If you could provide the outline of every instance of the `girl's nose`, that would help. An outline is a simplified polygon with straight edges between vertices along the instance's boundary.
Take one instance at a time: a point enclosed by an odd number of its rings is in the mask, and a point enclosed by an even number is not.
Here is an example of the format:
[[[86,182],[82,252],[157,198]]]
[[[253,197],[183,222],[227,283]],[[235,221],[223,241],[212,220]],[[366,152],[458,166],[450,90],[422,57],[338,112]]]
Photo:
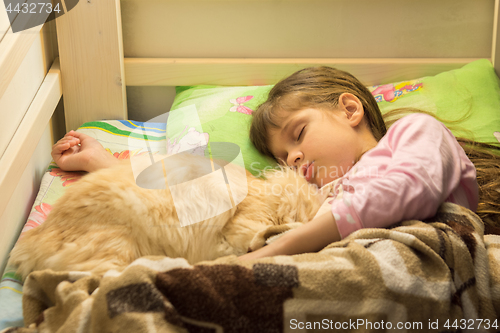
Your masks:
[[[295,167],[299,166],[303,158],[303,154],[300,151],[296,150],[288,154],[287,164],[290,166],[295,166]]]

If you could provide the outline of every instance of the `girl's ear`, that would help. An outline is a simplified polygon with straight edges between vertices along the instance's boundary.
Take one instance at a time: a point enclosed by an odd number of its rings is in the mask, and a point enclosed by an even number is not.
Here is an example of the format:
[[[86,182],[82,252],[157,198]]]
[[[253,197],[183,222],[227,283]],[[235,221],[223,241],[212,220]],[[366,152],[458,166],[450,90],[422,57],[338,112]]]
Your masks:
[[[362,104],[360,100],[354,95],[350,93],[344,93],[339,96],[339,100],[338,105],[339,109],[344,112],[352,127],[356,126],[360,123],[363,118],[364,114],[364,109]]]

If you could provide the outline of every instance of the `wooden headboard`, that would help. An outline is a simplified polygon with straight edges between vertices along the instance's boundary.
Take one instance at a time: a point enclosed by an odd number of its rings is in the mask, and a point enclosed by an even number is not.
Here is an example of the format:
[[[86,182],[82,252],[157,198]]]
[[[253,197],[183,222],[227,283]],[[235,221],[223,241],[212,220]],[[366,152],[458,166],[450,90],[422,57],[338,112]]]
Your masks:
[[[44,170],[50,160],[50,147],[62,134],[57,125],[65,117],[64,130],[75,129],[84,122],[101,119],[124,119],[147,120],[169,109],[175,85],[215,84],[220,85],[252,85],[271,84],[301,68],[313,65],[330,65],[349,71],[367,84],[378,84],[421,77],[460,67],[479,58],[490,59],[500,74],[499,0],[422,0],[418,1],[362,0],[80,0],[77,6],[56,20],[20,33],[13,33],[3,7],[0,11],[0,128],[0,255],[2,266],[28,214]]]
[[[332,65],[351,72],[368,85],[420,77],[460,67],[479,58],[497,59],[498,0],[445,0],[437,2],[430,0],[407,2],[359,0],[354,2],[346,0],[292,0],[288,1],[266,0],[245,0],[223,1],[192,0],[144,1],[139,0],[105,1],[84,1],[57,21],[58,40],[62,70],[64,74],[63,87],[65,97],[66,129],[74,129],[84,121],[101,118],[127,118],[127,86],[167,86],[200,84],[241,85],[271,84],[302,67],[319,64]]]

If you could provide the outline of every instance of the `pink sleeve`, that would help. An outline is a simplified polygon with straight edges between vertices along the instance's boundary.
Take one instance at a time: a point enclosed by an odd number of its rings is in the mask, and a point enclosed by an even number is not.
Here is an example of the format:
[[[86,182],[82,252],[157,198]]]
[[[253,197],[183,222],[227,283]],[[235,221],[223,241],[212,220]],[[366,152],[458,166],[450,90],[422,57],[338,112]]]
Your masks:
[[[344,180],[343,188],[350,188],[332,202],[332,211],[342,238],[361,228],[386,227],[403,220],[416,219],[422,220],[433,216],[439,207],[461,183],[465,176],[470,195],[471,209],[475,210],[477,206],[477,186],[475,170],[451,132],[442,124],[429,115],[415,114],[403,118],[394,124],[375,148],[367,152]]]

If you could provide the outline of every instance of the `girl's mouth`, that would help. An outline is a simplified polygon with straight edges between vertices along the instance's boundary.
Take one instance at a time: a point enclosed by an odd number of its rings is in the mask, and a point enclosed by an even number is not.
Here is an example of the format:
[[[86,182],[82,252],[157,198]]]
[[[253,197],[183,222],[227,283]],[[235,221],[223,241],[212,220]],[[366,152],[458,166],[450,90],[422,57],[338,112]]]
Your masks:
[[[308,181],[309,182],[312,176],[313,170],[313,163],[315,162],[310,162],[312,163],[307,163],[302,166],[301,168],[301,172],[304,177],[305,177],[306,181]]]

